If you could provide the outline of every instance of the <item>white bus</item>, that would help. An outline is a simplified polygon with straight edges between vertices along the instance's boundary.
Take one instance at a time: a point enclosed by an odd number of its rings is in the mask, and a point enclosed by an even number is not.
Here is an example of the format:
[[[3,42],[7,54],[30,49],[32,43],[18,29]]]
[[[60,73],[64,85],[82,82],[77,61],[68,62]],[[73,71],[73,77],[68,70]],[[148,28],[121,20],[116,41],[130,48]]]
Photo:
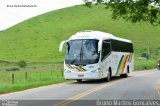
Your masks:
[[[66,41],[62,41],[59,48],[59,51],[62,51],[64,43],[65,45],[65,49],[64,70],[64,75],[65,79],[73,79],[79,81],[93,79],[101,79],[103,78],[107,80],[105,81],[109,81],[111,76],[122,76],[127,77],[130,72],[133,71],[134,67],[134,55],[132,42],[129,40],[116,37],[108,33],[106,33],[98,31],[94,31],[86,30],[88,31],[83,31],[79,32],[72,36],[67,40]]]

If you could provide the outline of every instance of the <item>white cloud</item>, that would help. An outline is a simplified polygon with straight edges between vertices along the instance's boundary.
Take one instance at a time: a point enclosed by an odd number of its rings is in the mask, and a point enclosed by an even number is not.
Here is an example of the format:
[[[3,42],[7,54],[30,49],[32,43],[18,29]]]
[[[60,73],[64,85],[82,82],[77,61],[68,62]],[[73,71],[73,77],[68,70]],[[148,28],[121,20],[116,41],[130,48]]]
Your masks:
[[[14,25],[27,19],[44,13],[54,10],[58,9],[75,5],[82,4],[83,2],[83,0],[1,0],[0,3],[0,30],[3,30],[8,28]],[[7,7],[8,4],[8,6],[19,5],[35,5],[38,7]]]

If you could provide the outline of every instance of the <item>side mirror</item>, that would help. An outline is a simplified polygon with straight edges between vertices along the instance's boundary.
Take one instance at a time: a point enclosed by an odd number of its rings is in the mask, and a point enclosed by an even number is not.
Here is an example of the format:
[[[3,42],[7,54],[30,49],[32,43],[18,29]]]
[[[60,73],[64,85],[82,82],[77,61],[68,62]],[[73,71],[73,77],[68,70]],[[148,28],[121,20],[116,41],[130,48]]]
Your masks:
[[[102,48],[102,40],[99,40],[98,45],[98,52],[100,52]]]
[[[59,50],[61,53],[63,49],[63,45],[68,41],[63,41],[60,43]]]

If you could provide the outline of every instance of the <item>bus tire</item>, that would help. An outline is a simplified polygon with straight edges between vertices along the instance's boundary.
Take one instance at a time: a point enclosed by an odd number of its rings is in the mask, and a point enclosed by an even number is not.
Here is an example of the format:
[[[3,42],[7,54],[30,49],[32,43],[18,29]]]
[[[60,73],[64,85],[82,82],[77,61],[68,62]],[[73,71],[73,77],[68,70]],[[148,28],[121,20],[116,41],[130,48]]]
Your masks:
[[[127,78],[129,73],[130,68],[129,67],[128,65],[127,67],[127,71],[125,75],[124,73],[124,77]]]
[[[106,80],[108,83],[110,81],[111,77],[111,71],[109,69],[108,74]]]
[[[125,74],[121,74],[120,77],[127,78],[129,73],[129,66],[127,66],[127,72]]]
[[[123,75],[125,79],[126,78],[128,77],[128,71],[127,73]]]
[[[78,79],[75,81],[79,82],[82,82],[82,79]]]
[[[120,77],[125,78],[129,77],[128,76],[127,72],[126,74],[121,74]]]

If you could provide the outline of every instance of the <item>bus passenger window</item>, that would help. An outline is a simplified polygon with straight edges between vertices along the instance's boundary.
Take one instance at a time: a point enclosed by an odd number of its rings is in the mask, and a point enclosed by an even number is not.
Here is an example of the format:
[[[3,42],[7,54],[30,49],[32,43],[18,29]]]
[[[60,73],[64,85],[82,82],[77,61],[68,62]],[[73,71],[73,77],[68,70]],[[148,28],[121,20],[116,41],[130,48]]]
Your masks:
[[[102,56],[101,60],[103,61],[108,54],[109,54],[111,50],[109,49],[111,49],[110,46],[110,42],[108,41],[104,41],[102,47]]]

